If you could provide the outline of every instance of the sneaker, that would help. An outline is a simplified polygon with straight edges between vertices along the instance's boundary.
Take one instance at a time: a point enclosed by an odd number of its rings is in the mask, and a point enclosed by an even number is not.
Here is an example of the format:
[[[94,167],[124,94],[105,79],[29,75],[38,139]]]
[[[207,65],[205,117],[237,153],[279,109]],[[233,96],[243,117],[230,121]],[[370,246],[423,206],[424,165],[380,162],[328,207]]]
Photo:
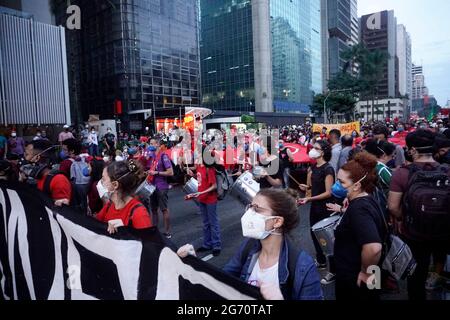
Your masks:
[[[334,282],[335,280],[335,274],[334,274],[328,272],[324,278],[320,281],[322,285],[328,285]]]
[[[171,233],[163,233],[163,237],[164,235],[167,239],[171,239],[172,237]]]
[[[426,281],[425,286],[426,289],[431,291],[442,287],[444,280],[440,275],[434,272],[430,272]]]
[[[202,246],[202,247],[199,248],[195,251],[199,253],[203,252],[206,252],[211,250],[211,248],[207,248]]]
[[[219,256],[221,252],[221,249],[214,249],[212,252],[213,256]]]
[[[325,270],[327,266],[326,263],[322,263],[324,264],[317,262],[319,261],[315,260],[315,264],[318,270]]]

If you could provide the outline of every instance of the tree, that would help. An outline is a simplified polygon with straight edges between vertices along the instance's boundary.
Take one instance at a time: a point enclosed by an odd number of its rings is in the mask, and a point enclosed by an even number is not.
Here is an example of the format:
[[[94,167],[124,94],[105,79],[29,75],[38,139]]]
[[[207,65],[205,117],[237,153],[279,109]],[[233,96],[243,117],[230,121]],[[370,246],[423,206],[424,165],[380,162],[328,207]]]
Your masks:
[[[363,45],[359,44],[351,47],[342,54],[342,58],[346,61],[342,71],[329,81],[328,86],[329,90],[340,90],[344,89],[349,90],[355,101],[353,109],[356,103],[356,99],[360,99],[372,100],[372,119],[374,119],[374,103],[375,99],[378,95],[378,84],[383,75],[383,71],[390,57],[389,52],[378,50],[370,51]],[[331,95],[326,106],[335,104],[334,99]],[[348,98],[347,102],[349,103],[353,100]],[[318,111],[318,105],[313,109]],[[316,102],[321,100],[319,95]],[[358,72],[352,72],[356,68]],[[330,109],[330,113],[336,112]],[[346,100],[340,99],[341,103]]]
[[[336,114],[346,114],[346,120],[350,120],[349,114],[353,112],[357,101],[352,92],[342,92],[338,93],[331,93],[326,103],[326,110],[328,119],[333,119]],[[314,101],[311,110],[315,115],[319,116],[323,115],[324,107],[324,102],[327,95],[319,94],[314,97]]]

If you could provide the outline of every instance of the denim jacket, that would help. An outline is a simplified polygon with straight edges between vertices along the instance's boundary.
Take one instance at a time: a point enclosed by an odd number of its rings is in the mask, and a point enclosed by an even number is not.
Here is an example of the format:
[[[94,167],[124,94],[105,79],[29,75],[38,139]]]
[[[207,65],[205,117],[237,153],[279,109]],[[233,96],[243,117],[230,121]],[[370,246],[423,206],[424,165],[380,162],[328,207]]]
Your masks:
[[[320,277],[313,259],[305,252],[301,250],[296,264],[295,277],[290,285],[288,282],[289,276],[288,259],[289,255],[288,240],[285,236],[280,254],[278,273],[281,291],[285,300],[323,300],[323,294],[320,282]],[[260,241],[255,241],[255,245],[251,249],[246,259],[244,260],[242,256],[249,240],[248,238],[240,247],[238,252],[234,256],[225,266],[222,270],[234,276],[239,277],[242,281],[247,282],[258,259],[262,247]],[[246,261],[243,265],[241,261]]]

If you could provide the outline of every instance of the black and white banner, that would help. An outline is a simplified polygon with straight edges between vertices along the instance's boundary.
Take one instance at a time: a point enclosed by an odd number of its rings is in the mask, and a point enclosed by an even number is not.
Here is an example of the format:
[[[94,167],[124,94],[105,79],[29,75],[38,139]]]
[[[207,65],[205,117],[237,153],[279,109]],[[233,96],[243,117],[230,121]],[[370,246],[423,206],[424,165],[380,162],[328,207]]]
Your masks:
[[[220,270],[194,257],[180,259],[155,228],[147,230],[131,230],[122,227],[116,235],[109,235],[106,231],[106,225],[72,210],[68,208],[58,209],[58,213],[49,209],[51,201],[34,189],[20,184],[12,185],[0,184],[0,300],[98,300],[133,300],[150,299],[171,300],[224,299],[243,300],[260,298],[258,290],[224,273]]]

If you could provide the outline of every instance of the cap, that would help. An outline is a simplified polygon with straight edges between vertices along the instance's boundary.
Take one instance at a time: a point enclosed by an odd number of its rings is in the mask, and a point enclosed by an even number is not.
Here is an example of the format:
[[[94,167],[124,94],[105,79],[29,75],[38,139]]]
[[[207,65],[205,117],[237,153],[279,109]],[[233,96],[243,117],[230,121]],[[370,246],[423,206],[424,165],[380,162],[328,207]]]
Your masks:
[[[65,129],[69,128],[69,124],[68,126],[67,124],[62,127]]]

